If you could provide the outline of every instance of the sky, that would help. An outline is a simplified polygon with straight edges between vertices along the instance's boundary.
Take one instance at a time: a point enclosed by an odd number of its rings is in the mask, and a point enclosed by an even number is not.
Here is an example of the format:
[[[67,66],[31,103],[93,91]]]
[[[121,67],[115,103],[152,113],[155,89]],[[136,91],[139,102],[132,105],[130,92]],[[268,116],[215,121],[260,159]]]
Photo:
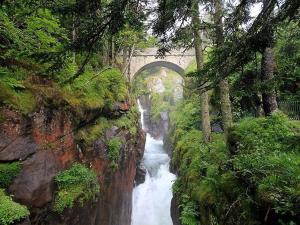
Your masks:
[[[250,16],[254,18],[249,22],[251,24],[258,15],[260,12],[262,7],[262,3],[257,3],[253,4],[250,10]],[[147,4],[146,2],[146,9],[150,10],[155,8],[156,6],[157,8],[157,0],[149,0]],[[150,14],[148,19],[146,23],[151,25],[151,24],[156,17],[155,13],[151,14]],[[240,1],[238,0],[232,0],[229,2],[236,4],[234,5],[238,5]],[[150,28],[147,33],[150,35],[152,34],[152,30]],[[178,27],[181,23],[180,20],[179,22],[178,20]],[[204,8],[200,6],[200,10],[202,8]],[[225,2],[227,1],[229,0],[225,0]]]

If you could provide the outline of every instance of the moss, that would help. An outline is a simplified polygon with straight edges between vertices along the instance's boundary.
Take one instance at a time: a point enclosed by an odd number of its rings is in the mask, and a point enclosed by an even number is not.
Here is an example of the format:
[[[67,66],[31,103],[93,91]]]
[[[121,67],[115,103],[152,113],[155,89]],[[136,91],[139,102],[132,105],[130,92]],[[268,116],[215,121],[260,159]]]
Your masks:
[[[20,162],[15,162],[13,163],[0,163],[0,187],[3,188],[7,188],[11,183],[14,178],[19,174],[21,170],[21,166]]]
[[[72,84],[64,87],[65,97],[66,102],[75,108],[79,106],[89,110],[102,108],[106,107],[111,108],[115,102],[124,101],[128,97],[128,93],[125,79],[119,70],[115,69],[110,69],[98,74],[94,71],[88,70],[83,74],[76,79]]]
[[[138,123],[139,113],[137,108],[136,107],[132,107],[130,111],[125,114],[124,114],[118,119],[112,120],[114,119],[108,119],[104,117],[101,117],[96,120],[94,124],[86,128],[80,129],[76,136],[77,140],[82,142],[87,145],[90,145],[99,138],[104,135],[105,131],[113,126],[117,126],[119,128],[124,129],[129,131],[131,135],[136,135],[138,130]]]
[[[104,134],[105,130],[106,130],[113,126],[112,121],[111,121],[104,117],[99,117],[101,118],[97,119],[93,125],[89,127],[81,129],[77,134],[76,137],[77,140],[82,141],[87,145],[91,145],[97,138],[99,138]]]
[[[234,126],[232,128],[229,135],[229,143],[235,144],[236,149],[233,151],[242,151],[246,153],[252,152],[257,150],[262,151],[269,152],[273,152],[279,150],[289,150],[288,145],[286,141],[294,137],[295,133],[288,118],[284,114],[280,113],[277,113],[269,117],[251,118],[244,119],[240,122]]]
[[[7,225],[14,224],[24,219],[29,216],[30,213],[26,207],[19,204],[13,201],[12,198],[6,195],[3,189],[0,189],[0,224],[3,225]]]
[[[0,81],[0,102],[2,102],[6,105],[11,107],[17,110],[19,110],[25,115],[30,113],[34,111],[36,107],[36,101],[32,93],[27,90],[23,89],[19,90],[19,89],[16,90],[8,85],[2,81]]]
[[[94,172],[80,164],[76,163],[68,170],[64,171],[60,173],[55,177],[55,181],[58,187],[58,190],[55,197],[54,208],[55,212],[61,213],[67,208],[72,208],[77,201],[81,207],[87,201],[95,198],[100,189],[95,172]]]
[[[129,131],[131,135],[136,135],[138,130],[138,126],[139,114],[138,110],[136,107],[132,107],[131,110],[120,118],[114,121],[113,124],[118,127],[124,129],[128,130]]]
[[[277,113],[269,117],[252,119],[246,119],[233,127],[230,133],[230,143],[235,146],[234,153],[232,160],[233,169],[239,176],[244,181],[256,187],[257,190],[256,201],[266,204],[271,204],[278,214],[282,214],[291,213],[300,213],[299,209],[297,209],[297,205],[300,200],[300,196],[297,193],[300,183],[300,155],[299,157],[300,142],[291,142],[299,137],[299,133],[291,123],[286,116],[280,113]]]
[[[109,140],[107,144],[108,148],[108,156],[110,163],[111,167],[113,170],[114,172],[117,168],[118,169],[121,153],[120,151],[123,143],[122,144],[122,139],[118,137],[116,137],[114,138]]]

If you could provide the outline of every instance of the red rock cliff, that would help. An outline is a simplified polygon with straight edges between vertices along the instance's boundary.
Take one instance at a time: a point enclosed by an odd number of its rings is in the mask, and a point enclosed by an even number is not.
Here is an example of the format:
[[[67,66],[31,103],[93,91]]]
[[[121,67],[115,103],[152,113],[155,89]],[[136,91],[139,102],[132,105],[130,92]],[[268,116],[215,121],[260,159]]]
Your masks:
[[[15,200],[27,206],[31,212],[31,217],[21,224],[43,225],[41,224],[56,225],[130,225],[132,193],[137,166],[143,154],[145,139],[145,134],[140,130],[136,135],[132,135],[129,131],[115,127],[110,128],[103,137],[99,137],[91,146],[85,149],[80,149],[76,143],[74,137],[76,130],[71,120],[72,116],[68,112],[52,109],[43,108],[29,117],[25,117],[14,111],[3,107],[1,111],[6,120],[0,124],[0,162],[5,163],[20,160],[22,163],[22,169],[9,188],[9,192],[13,195]],[[60,215],[53,213],[52,208],[53,200],[56,189],[53,179],[57,173],[70,167],[70,165],[76,161],[80,162],[94,169],[97,174],[101,189],[100,193],[96,202],[88,202],[82,207],[76,206],[71,209],[67,209]],[[121,137],[126,140],[122,148],[120,164],[117,171],[112,171],[107,158],[107,149],[104,141],[116,136]]]

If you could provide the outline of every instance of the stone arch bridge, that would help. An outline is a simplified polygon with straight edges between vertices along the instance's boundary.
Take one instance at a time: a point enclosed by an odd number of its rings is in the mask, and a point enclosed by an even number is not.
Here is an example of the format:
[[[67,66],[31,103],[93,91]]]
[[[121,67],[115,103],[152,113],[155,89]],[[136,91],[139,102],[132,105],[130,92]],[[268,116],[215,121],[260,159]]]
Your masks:
[[[157,48],[149,48],[142,51],[138,51],[133,54],[130,64],[128,73],[131,81],[133,81],[136,75],[137,75],[145,70],[158,66],[165,67],[174,71],[183,76],[185,70],[195,58],[195,54],[193,50],[188,51],[184,51],[183,49],[174,50],[167,54],[166,54],[164,58],[157,58]]]

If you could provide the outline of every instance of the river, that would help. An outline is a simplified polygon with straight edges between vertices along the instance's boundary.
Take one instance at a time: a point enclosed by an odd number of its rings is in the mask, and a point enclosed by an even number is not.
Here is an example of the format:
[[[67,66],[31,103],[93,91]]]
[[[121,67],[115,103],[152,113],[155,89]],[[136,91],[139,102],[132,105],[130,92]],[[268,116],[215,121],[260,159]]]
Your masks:
[[[143,162],[147,170],[145,182],[134,188],[133,195],[132,225],[173,225],[170,213],[170,207],[172,196],[172,185],[176,178],[174,174],[170,173],[169,168],[170,159],[163,147],[163,141],[152,138],[147,132],[144,157],[143,158]],[[139,108],[141,115],[142,128],[144,128],[144,111],[140,103],[138,101]]]

